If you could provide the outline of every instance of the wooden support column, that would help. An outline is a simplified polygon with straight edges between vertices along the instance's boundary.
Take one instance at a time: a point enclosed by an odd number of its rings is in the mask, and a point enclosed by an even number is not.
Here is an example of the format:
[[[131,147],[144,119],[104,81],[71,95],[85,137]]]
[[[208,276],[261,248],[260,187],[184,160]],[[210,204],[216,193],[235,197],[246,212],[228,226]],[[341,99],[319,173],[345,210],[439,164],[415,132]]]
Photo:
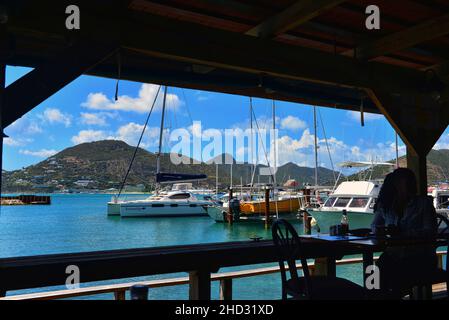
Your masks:
[[[211,272],[207,270],[197,270],[189,272],[189,300],[210,300],[211,296]]]
[[[418,194],[423,195],[427,195],[427,175],[426,154],[422,153],[416,153],[411,147],[407,146],[407,168],[411,169],[415,173],[417,181]]]

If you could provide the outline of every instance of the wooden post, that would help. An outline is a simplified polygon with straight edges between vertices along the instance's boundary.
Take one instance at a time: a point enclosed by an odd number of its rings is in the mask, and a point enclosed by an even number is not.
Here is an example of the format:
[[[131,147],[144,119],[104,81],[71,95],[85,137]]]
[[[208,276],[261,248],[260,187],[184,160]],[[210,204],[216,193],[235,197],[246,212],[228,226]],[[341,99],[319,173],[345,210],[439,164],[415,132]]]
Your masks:
[[[412,170],[415,174],[417,181],[417,186],[418,194],[423,196],[427,195],[427,176],[426,153],[422,152],[418,154],[411,149],[411,148],[407,146],[407,167]]]
[[[224,279],[220,280],[220,294],[219,299],[222,300],[232,300],[232,278],[228,278],[230,279]]]
[[[336,275],[336,262],[335,258],[329,257],[323,257],[321,258],[315,258],[315,269],[313,275],[316,276],[320,276],[335,277]]]
[[[312,217],[310,216],[309,215],[307,211],[304,211],[303,214],[303,222],[304,234],[309,235],[311,234],[311,223]]]
[[[270,206],[270,202],[269,197],[270,189],[266,187],[265,190],[265,228],[268,228],[269,224],[269,220]]]
[[[439,269],[443,269],[443,255],[439,254],[437,256],[437,266]]]
[[[202,270],[198,270],[189,272],[189,300],[210,300],[211,280],[211,275],[210,271]]]
[[[231,202],[233,195],[233,189],[231,188],[229,188],[229,202],[228,207],[227,220],[229,224],[232,224],[233,222],[233,212],[231,206]]]
[[[126,300],[126,291],[124,290],[119,290],[121,291],[116,291],[114,292],[114,296],[115,300]]]

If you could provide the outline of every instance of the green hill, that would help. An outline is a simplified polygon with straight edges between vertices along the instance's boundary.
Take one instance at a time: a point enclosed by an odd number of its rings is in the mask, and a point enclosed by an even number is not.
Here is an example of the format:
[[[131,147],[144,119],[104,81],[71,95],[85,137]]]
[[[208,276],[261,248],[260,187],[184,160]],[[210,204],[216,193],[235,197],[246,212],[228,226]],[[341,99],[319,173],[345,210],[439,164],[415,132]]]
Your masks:
[[[427,170],[428,180],[429,184],[432,184],[449,180],[449,149],[442,149],[440,150],[431,150],[427,157]],[[393,168],[383,167],[379,166],[374,168],[372,174],[372,179],[383,179],[387,173],[389,173]],[[399,167],[407,167],[406,156],[399,157]],[[352,175],[347,178],[351,179],[356,179],[359,174],[365,175],[366,171],[361,171],[360,173]],[[387,162],[395,163],[395,160],[391,160]]]
[[[94,189],[105,190],[119,187],[127,170],[135,148],[122,141],[106,140],[81,144],[68,148],[45,160],[29,167],[19,170],[3,172],[3,192],[48,191],[63,189]],[[127,181],[127,185],[149,189],[154,183],[154,175],[156,171],[156,154],[147,151],[139,148]],[[161,159],[161,170],[167,172],[194,173],[205,173],[209,179],[197,183],[203,186],[215,187],[216,164],[210,163],[190,164],[194,161],[187,157],[181,157],[187,164],[174,165],[170,159],[170,154],[162,154]],[[278,168],[277,179],[280,184],[290,178],[297,180],[300,184],[313,183],[314,179],[314,168],[300,167],[292,163],[288,163]],[[238,164],[228,155],[222,155],[223,159],[226,157],[233,160],[233,185],[239,185],[241,180],[245,184],[250,183],[253,165],[246,164]],[[223,187],[227,187],[230,182],[230,164],[218,164],[219,184]],[[325,168],[318,168],[320,184],[331,184],[333,180],[333,172]],[[255,177],[255,182],[268,182],[268,176]]]

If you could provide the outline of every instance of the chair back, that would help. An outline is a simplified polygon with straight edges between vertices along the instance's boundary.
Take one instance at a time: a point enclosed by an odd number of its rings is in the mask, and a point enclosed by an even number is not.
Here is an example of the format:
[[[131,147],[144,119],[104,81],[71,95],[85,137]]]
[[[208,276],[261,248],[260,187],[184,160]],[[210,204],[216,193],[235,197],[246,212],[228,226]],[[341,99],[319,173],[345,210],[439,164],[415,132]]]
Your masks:
[[[272,238],[277,250],[282,280],[283,289],[285,287],[287,280],[287,274],[285,266],[286,261],[289,269],[290,278],[296,283],[299,279],[296,264],[297,259],[300,254],[301,246],[301,241],[295,229],[290,223],[283,219],[277,219],[272,226]],[[307,296],[309,292],[310,276],[306,258],[300,257],[304,277],[305,285],[305,293]]]
[[[449,220],[446,215],[445,217],[443,214],[437,214],[437,221],[438,235],[445,235],[448,239],[449,240]],[[449,264],[449,245],[447,246],[446,259],[446,268],[448,268]]]
[[[441,235],[446,233],[449,234],[449,219],[445,216],[443,214],[437,213],[437,222],[438,234]]]

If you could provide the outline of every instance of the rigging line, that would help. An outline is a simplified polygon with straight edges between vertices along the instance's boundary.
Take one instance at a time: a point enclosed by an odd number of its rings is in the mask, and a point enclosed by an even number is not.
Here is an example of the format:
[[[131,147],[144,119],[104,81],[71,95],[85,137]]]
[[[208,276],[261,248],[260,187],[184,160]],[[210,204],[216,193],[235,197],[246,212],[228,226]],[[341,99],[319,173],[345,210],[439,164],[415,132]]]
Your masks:
[[[185,92],[185,91],[182,87],[181,89],[183,96],[184,99],[186,104],[187,113],[190,120],[191,124],[193,124],[193,119],[190,112],[187,99]]]
[[[331,154],[325,129],[324,124],[321,113],[320,109],[318,109],[318,112],[322,128],[323,128],[323,133],[325,140],[326,146],[328,153],[332,170],[334,181],[336,184],[337,179],[336,179],[334,166]]]
[[[194,123],[190,110],[189,105],[187,99],[187,95],[186,97],[185,91],[182,87],[181,89],[185,102],[187,111],[187,114],[189,118],[192,128],[193,131],[193,127]],[[200,152],[200,162],[203,163],[203,158],[202,149]],[[201,143],[201,150],[202,148],[202,141]],[[193,157],[193,153],[192,151],[192,155]]]
[[[253,190],[254,182],[254,178],[257,166],[257,161],[258,163],[257,155],[256,157],[256,161],[254,164],[254,147],[253,124],[253,120],[252,109],[253,111],[252,97],[250,97],[250,132],[251,144],[250,148],[251,156],[251,161],[253,165],[251,176],[250,195],[251,196]]]
[[[131,169],[141,142],[145,131],[156,102],[161,88],[161,86],[159,86],[148,115],[142,131],[138,141],[138,143],[135,149],[129,166],[123,181],[120,187],[117,197],[120,197],[129,174]]]
[[[266,149],[264,144],[262,140],[262,138],[260,134],[260,130],[257,119],[255,115],[254,110],[252,110],[253,115],[256,126],[259,136],[260,140],[264,153],[265,157],[267,161],[268,167],[270,171],[271,175],[271,176],[274,180],[274,178],[272,170],[269,159],[268,158]]]

